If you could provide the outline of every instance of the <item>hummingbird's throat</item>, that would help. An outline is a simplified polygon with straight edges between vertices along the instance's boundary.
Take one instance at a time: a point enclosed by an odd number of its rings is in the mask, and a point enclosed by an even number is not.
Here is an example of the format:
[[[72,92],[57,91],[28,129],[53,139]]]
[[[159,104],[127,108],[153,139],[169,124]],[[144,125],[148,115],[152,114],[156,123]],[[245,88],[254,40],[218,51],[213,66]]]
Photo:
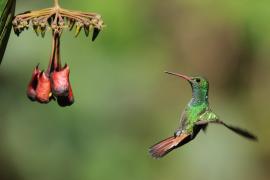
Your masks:
[[[192,105],[200,105],[204,103],[207,103],[208,105],[208,90],[193,88],[192,89],[192,98],[189,104]]]

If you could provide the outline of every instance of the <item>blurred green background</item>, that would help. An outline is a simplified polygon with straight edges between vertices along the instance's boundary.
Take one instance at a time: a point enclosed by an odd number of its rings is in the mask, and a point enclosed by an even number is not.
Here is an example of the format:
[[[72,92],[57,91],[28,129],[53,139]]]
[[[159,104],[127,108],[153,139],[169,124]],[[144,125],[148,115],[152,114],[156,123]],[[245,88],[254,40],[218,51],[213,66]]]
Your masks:
[[[53,102],[46,105],[30,102],[26,96],[26,89],[33,69],[39,62],[41,68],[46,68],[51,50],[51,37],[49,32],[43,40],[31,30],[22,33],[18,39],[12,32],[5,56],[0,68],[0,100],[0,179],[7,180],[126,180],[165,180],[185,179],[194,180],[198,179],[219,180],[231,179],[246,180],[270,180],[270,149],[269,132],[270,118],[269,112],[270,100],[269,94],[270,90],[270,0],[264,0],[221,0],[147,0],[117,0],[111,1],[89,0],[72,1],[68,0],[60,0],[60,4],[66,8],[100,13],[107,26],[94,43],[82,33],[75,39],[74,34],[68,31],[63,34],[61,47],[62,59],[71,66],[71,81],[75,98],[75,104],[67,108],[62,108]],[[202,75],[208,77],[210,84],[210,101],[212,108],[226,122],[249,129],[259,137],[258,143],[248,141],[230,132],[223,127],[212,125],[208,130],[207,134],[201,133],[194,141],[171,153],[163,159],[157,160],[150,157],[147,151],[149,147],[158,141],[171,135],[177,127],[180,113],[191,96],[191,89],[185,81],[163,74],[164,69],[189,75]],[[52,1],[36,0],[17,0],[16,13],[32,9],[40,9],[53,5]]]

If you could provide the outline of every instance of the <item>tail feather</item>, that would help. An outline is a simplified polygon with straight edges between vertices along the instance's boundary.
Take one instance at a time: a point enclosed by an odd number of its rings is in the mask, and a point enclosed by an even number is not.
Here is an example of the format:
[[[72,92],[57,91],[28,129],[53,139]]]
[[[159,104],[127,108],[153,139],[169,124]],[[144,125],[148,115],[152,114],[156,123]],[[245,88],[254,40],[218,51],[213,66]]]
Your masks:
[[[184,134],[184,133],[179,136],[172,136],[161,141],[151,147],[150,146],[149,152],[152,156],[152,157],[156,158],[160,158],[164,156],[170,152],[174,149],[186,143],[187,141],[185,140],[189,140],[190,135],[188,134]]]

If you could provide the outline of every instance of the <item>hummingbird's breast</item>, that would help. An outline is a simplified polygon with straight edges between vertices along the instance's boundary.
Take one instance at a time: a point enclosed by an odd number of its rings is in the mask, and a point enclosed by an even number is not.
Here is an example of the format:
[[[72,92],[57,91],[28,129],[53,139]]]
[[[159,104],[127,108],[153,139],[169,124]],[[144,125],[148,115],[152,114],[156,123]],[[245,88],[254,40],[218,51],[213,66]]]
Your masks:
[[[208,105],[203,103],[203,104],[195,106],[187,106],[182,114],[180,122],[180,128],[189,132],[192,132],[195,124],[199,119],[200,116],[208,109]]]

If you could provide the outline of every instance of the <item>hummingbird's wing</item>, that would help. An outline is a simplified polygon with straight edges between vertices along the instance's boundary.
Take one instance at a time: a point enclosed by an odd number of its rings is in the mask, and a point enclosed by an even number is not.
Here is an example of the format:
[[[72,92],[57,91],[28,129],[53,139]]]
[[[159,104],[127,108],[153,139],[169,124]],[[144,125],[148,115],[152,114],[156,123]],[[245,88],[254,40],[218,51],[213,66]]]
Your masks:
[[[206,125],[210,123],[214,123],[223,125],[232,131],[238,134],[239,135],[240,135],[251,140],[253,140],[257,141],[257,137],[248,131],[241,128],[226,124],[226,123],[218,119],[214,120],[209,120],[211,121],[204,120],[200,120],[195,123],[195,124],[199,126],[204,125]]]
[[[161,141],[149,148],[149,153],[150,153],[152,157],[156,158],[160,158],[164,156],[176,148],[177,148],[185,144],[191,140],[192,140],[191,135],[186,133],[183,133],[178,136],[172,136]]]

